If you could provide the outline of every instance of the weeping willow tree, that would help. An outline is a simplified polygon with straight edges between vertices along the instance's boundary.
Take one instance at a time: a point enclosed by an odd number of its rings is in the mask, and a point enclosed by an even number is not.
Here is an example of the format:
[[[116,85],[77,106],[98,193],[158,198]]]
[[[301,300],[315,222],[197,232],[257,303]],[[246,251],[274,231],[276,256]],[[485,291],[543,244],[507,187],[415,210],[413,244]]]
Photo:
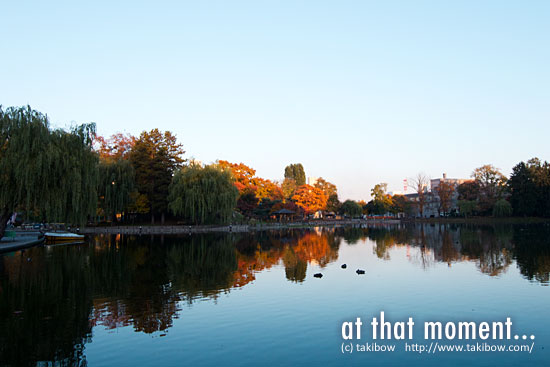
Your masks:
[[[70,131],[50,129],[47,116],[28,107],[11,107],[4,110],[0,107],[0,237],[3,236],[8,220],[16,210],[24,209],[27,213],[31,213],[45,221],[59,221],[82,224],[88,216],[94,214],[97,203],[98,157],[92,150],[92,140],[95,133],[95,124],[85,124],[75,127]]]
[[[239,194],[237,189],[234,185],[234,180],[230,172],[215,165],[212,165],[203,167],[199,165],[191,165],[176,172],[173,178],[169,194],[169,207],[175,215],[179,215],[196,224],[223,223],[227,223],[231,216],[236,205],[237,199]]]
[[[119,159],[115,161],[100,161],[99,166],[99,177],[98,194],[100,199],[99,206],[106,215],[113,215],[113,221],[116,213],[126,212],[131,200],[131,194],[134,190],[135,184],[135,172],[131,164],[128,160]]]

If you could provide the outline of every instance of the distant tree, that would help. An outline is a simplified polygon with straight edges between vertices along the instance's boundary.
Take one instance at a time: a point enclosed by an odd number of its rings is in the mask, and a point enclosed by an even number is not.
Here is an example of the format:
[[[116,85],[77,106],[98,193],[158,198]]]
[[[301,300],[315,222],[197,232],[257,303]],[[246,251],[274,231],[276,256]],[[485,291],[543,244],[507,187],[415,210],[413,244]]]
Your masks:
[[[514,167],[508,185],[510,192],[510,202],[513,208],[514,214],[520,216],[550,216],[550,165],[546,160],[543,164],[538,158],[533,158],[526,163],[521,162]]]
[[[169,207],[175,215],[181,216],[190,221],[196,224],[223,223],[227,223],[230,219],[237,202],[239,194],[237,189],[234,185],[231,172],[218,166],[214,165],[202,167],[198,165],[191,165],[178,170],[175,174],[170,188],[169,201]]]
[[[328,199],[322,190],[313,186],[305,184],[299,187],[296,191],[292,199],[298,207],[302,208],[305,214],[311,214],[317,211],[325,208]]]
[[[532,170],[535,183],[537,187],[537,195],[539,200],[537,202],[537,208],[536,215],[541,216],[550,217],[550,164],[546,161],[542,162],[537,158],[532,158],[527,163],[530,169]]]
[[[129,154],[130,161],[135,170],[136,186],[140,194],[145,195],[150,206],[151,222],[154,223],[156,214],[160,214],[162,224],[164,221],[164,216],[168,203],[167,197],[170,184],[175,171],[182,166],[185,161],[183,158],[184,151],[181,144],[178,144],[175,135],[168,131],[162,133],[158,129],[154,129],[148,132],[142,132]]]
[[[426,204],[426,199],[429,182],[430,182],[429,177],[422,173],[418,173],[415,177],[410,179],[413,188],[417,194],[417,200],[415,204],[421,217],[423,217],[424,212],[424,208]]]
[[[298,164],[291,164],[285,167],[285,170],[284,175],[285,179],[291,179],[295,181],[297,187],[299,187],[305,184],[306,184],[306,177],[304,169],[301,163],[296,163]]]
[[[409,199],[405,196],[403,195],[396,195],[392,196],[392,204],[390,208],[390,211],[395,214],[402,213],[404,213],[409,214],[411,209],[411,203]]]
[[[440,206],[439,210],[445,215],[449,213],[452,202],[452,197],[455,191],[455,185],[442,179],[439,184],[435,190],[439,198],[440,202]]]
[[[498,217],[507,217],[512,215],[513,210],[511,205],[507,200],[503,199],[499,199],[495,204],[493,208],[493,216]]]
[[[371,200],[366,205],[366,210],[369,215],[383,215],[389,212],[391,207],[387,203],[383,201]]]
[[[367,202],[363,201],[365,200],[360,200],[356,202],[358,203],[357,204],[361,206],[362,210],[362,214],[367,215],[368,213],[366,206],[367,208]]]
[[[370,200],[367,204],[363,206],[363,213],[367,212],[365,213],[368,215],[378,215],[378,211],[376,207],[375,206],[374,200]]]
[[[486,214],[490,212],[498,199],[502,198],[506,187],[506,178],[498,169],[491,165],[485,165],[475,169],[472,173],[472,176],[478,184],[480,188],[478,199],[477,199],[479,208],[481,212]]]
[[[474,180],[470,180],[470,181],[463,182],[462,184],[458,185],[457,189],[458,195],[459,193],[458,199],[461,200],[476,201],[479,195],[480,187],[478,182]]]
[[[471,200],[460,200],[458,201],[459,213],[465,217],[471,216],[475,209],[477,205],[475,201]]]
[[[392,200],[391,196],[386,193],[387,187],[387,183],[382,183],[375,185],[371,191],[371,195],[373,198],[373,211],[377,214],[384,214],[390,211],[392,204]]]
[[[361,216],[363,211],[362,212],[362,207],[356,202],[352,200],[346,200],[342,205],[340,210],[342,214],[352,217],[352,218]]]
[[[98,160],[97,154],[92,150],[92,142],[95,135],[95,124],[85,124],[75,127],[69,132],[62,130],[50,130],[48,117],[38,111],[32,110],[30,106],[17,108],[11,107],[4,110],[0,107],[0,237],[3,237],[8,220],[16,210],[23,209],[28,212],[36,213],[39,218],[48,221],[66,221],[70,223],[83,224],[88,216],[95,214],[97,204]]]
[[[231,170],[235,180],[235,185],[238,189],[240,193],[247,189],[251,189],[251,187],[255,186],[253,181],[255,176],[256,171],[252,168],[247,166],[242,163],[231,163],[224,160],[220,160],[216,163],[221,167],[225,169],[227,168]]]
[[[99,155],[101,160],[105,162],[110,162],[122,159],[128,159],[130,152],[135,144],[136,138],[129,134],[117,133],[106,139],[99,135],[95,137],[94,146]]]
[[[329,196],[327,201],[326,210],[330,212],[337,213],[338,213],[342,204],[340,202],[338,198],[338,196],[336,193]]]
[[[327,197],[329,197],[332,195],[337,194],[337,189],[336,185],[332,184],[321,177],[320,178],[319,177],[314,185],[314,186],[320,189],[324,192]]]
[[[295,180],[291,178],[285,178],[281,186],[282,191],[285,198],[287,199],[291,199],[295,192],[298,186],[297,185]]]
[[[532,172],[524,162],[521,162],[513,167],[513,172],[508,183],[511,194],[510,200],[515,214],[519,216],[531,216],[535,215],[537,205],[537,186],[533,177]]]
[[[279,200],[284,200],[284,194],[282,189],[279,185],[274,182],[270,180],[256,177],[252,181],[254,186],[256,189],[256,195],[259,200],[268,199],[272,201]]]
[[[388,183],[380,183],[376,185],[375,185],[373,189],[371,189],[371,196],[372,196],[374,200],[383,201],[384,197],[386,196],[387,184]]]
[[[245,216],[250,217],[254,217],[254,212],[258,206],[259,200],[256,195],[255,191],[250,189],[246,189],[248,190],[243,191],[238,198],[237,205],[238,210]]]

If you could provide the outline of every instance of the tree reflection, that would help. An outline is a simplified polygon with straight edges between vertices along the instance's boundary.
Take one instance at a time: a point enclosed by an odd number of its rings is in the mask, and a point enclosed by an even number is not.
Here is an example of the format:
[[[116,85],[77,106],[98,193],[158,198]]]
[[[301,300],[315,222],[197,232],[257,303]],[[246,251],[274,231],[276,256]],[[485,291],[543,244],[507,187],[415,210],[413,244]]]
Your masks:
[[[544,225],[518,226],[514,231],[513,236],[513,240],[515,244],[514,254],[520,270],[521,274],[530,280],[536,280],[547,286],[550,280],[550,225]]]
[[[34,256],[43,249],[36,248],[23,252],[19,252],[12,256],[1,256],[0,297],[0,363],[15,366],[31,366],[40,361],[47,361],[54,365],[87,365],[83,355],[84,344],[90,339],[91,329],[88,318],[92,308],[91,292],[93,280],[86,270],[90,268],[87,258],[77,251],[62,249],[46,258],[42,256]]]
[[[411,260],[424,268],[441,261],[449,266],[460,261],[474,261],[480,271],[491,276],[499,275],[509,267],[515,259],[521,272],[526,278],[548,284],[550,269],[550,226],[485,226],[436,224],[432,225],[410,225],[265,231],[254,234],[212,234],[181,237],[100,236],[87,246],[37,248],[0,257],[0,362],[10,365],[34,365],[41,361],[56,365],[86,365],[83,355],[84,344],[89,341],[92,327],[100,325],[109,329],[129,325],[136,331],[150,334],[169,330],[185,305],[204,298],[215,299],[235,288],[243,287],[255,280],[258,273],[276,266],[284,266],[286,279],[299,283],[306,279],[308,267],[313,265],[323,267],[337,260],[342,239],[352,246],[362,246],[365,240],[371,241],[374,254],[380,259],[389,260],[392,248],[406,247]]]

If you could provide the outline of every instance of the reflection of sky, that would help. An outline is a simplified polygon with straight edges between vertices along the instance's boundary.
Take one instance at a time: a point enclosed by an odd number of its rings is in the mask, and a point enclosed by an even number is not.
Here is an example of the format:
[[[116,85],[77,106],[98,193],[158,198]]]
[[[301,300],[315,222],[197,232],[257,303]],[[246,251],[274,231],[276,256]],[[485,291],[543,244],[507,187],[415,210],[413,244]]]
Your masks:
[[[101,326],[94,328],[93,342],[86,345],[87,360],[92,365],[114,364],[127,366],[149,362],[156,365],[188,364],[193,365],[343,365],[388,364],[457,365],[465,363],[473,365],[515,365],[527,362],[533,365],[548,365],[550,358],[548,345],[550,338],[548,317],[544,316],[550,300],[548,288],[524,279],[513,261],[504,273],[494,277],[481,273],[473,261],[456,262],[450,267],[445,262],[433,262],[426,269],[408,259],[406,246],[389,249],[390,260],[379,259],[373,253],[373,241],[358,241],[355,245],[341,244],[338,260],[323,268],[312,265],[308,267],[306,280],[302,283],[288,282],[282,265],[257,273],[255,281],[221,296],[215,301],[197,302],[190,306],[182,304],[182,309],[172,328],[152,335],[134,333],[131,326],[107,331]],[[385,311],[387,320],[400,321],[412,316],[416,322],[414,342],[423,342],[421,324],[424,320],[449,321],[499,321],[511,316],[514,326],[512,332],[536,334],[534,354],[511,353],[493,354],[481,353],[443,354],[431,356],[409,353],[340,355],[340,327],[342,322],[362,317],[364,325],[362,342],[370,341],[370,319],[381,311]],[[410,257],[418,256],[419,248],[409,248]],[[366,269],[366,274],[361,276],[354,273],[357,268]],[[312,278],[315,272],[323,272],[323,279]],[[339,268],[342,263],[348,264],[347,270]],[[397,343],[399,351],[403,343]]]

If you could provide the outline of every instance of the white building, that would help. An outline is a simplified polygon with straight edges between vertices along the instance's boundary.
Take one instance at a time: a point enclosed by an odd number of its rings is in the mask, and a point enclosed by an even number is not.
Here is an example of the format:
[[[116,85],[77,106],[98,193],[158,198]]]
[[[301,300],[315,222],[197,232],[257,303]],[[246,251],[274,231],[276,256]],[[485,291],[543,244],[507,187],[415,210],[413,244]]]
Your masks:
[[[317,177],[307,177],[307,184],[313,186],[317,183],[319,178]]]

